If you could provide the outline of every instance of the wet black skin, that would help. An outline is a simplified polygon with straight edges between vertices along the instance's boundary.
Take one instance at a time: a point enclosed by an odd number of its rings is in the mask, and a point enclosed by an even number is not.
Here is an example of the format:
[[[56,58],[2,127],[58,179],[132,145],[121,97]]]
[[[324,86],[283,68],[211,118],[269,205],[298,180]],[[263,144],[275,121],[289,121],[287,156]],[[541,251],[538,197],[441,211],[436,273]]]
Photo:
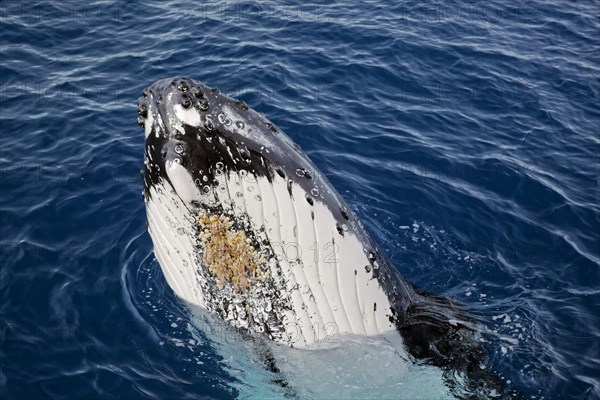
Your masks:
[[[298,146],[262,115],[252,110],[243,102],[225,96],[217,90],[188,78],[176,77],[158,81],[144,91],[144,95],[138,99],[138,124],[143,127],[148,122],[149,113],[153,112],[154,120],[145,144],[146,157],[153,160],[145,166],[143,173],[145,198],[150,196],[149,188],[161,179],[169,180],[165,171],[165,161],[176,159],[190,172],[195,180],[203,185],[217,185],[214,176],[216,163],[222,163],[225,169],[235,171],[241,169],[272,180],[276,174],[302,187],[304,193],[293,193],[292,184],[287,185],[291,196],[303,196],[311,206],[318,201],[325,203],[336,217],[340,236],[345,233],[339,226],[344,223],[360,238],[364,239],[365,248],[369,249],[370,266],[366,266],[384,289],[392,306],[390,318],[402,336],[408,352],[414,357],[446,370],[451,387],[453,374],[458,371],[467,377],[468,398],[487,398],[486,393],[493,389],[505,396],[511,392],[489,369],[481,370],[480,365],[485,364],[487,352],[476,338],[476,321],[456,303],[447,298],[435,296],[415,288],[405,280],[391,263],[379,250],[357,221],[355,214],[347,207],[346,203]],[[177,132],[169,123],[159,126],[158,120],[166,121],[176,105],[197,109],[203,122],[199,128],[183,124],[184,134]],[[238,123],[269,139],[272,143],[267,154],[264,144],[251,140],[238,132]],[[235,108],[242,117],[240,121],[220,121],[217,117],[224,105]],[[324,197],[305,195],[315,186],[332,189]],[[203,175],[209,175],[208,181],[203,181]],[[372,266],[376,261],[379,266],[378,270]],[[448,321],[464,321],[457,324]]]

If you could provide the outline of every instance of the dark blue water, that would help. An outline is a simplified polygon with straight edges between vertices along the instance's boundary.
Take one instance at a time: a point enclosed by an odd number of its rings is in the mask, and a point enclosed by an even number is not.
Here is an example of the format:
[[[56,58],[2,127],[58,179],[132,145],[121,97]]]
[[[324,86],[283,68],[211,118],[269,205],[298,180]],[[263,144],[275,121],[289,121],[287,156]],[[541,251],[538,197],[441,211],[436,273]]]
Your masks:
[[[190,342],[189,314],[167,286],[152,253],[141,195],[143,132],[136,125],[136,100],[143,88],[160,78],[181,74],[201,80],[243,100],[266,115],[298,142],[346,198],[407,279],[431,291],[455,297],[489,325],[491,367],[531,399],[591,399],[600,397],[600,47],[599,2],[536,1],[366,2],[273,3],[269,2],[53,2],[33,3],[7,0],[0,3],[0,247],[0,395],[3,399],[82,398],[231,398],[240,394],[209,339]]]

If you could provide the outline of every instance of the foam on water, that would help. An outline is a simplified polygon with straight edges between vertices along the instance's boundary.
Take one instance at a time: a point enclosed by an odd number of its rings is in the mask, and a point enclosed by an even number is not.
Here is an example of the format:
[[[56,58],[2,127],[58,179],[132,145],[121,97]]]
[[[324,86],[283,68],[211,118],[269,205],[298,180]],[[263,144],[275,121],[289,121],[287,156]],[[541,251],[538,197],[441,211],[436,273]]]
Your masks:
[[[222,366],[235,378],[234,387],[239,390],[239,398],[273,398],[285,395],[300,398],[326,398],[349,399],[361,398],[402,399],[427,398],[436,399],[455,399],[445,383],[440,369],[425,365],[415,364],[405,352],[398,335],[388,335],[373,337],[345,335],[334,335],[322,342],[309,348],[298,349],[263,341],[259,338],[240,334],[227,325],[211,317],[201,310],[192,307],[192,336],[204,331],[223,359]],[[275,373],[266,370],[265,360],[271,356],[279,371]],[[184,346],[182,341],[175,345]],[[285,381],[285,388],[279,385]]]

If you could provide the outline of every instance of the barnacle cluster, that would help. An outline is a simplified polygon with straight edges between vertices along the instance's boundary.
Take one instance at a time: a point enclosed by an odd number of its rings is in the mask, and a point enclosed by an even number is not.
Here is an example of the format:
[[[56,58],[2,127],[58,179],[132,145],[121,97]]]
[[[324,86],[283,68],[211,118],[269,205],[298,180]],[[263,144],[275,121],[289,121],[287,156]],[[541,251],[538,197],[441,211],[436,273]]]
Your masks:
[[[217,279],[219,285],[222,289],[226,283],[231,283],[237,292],[246,291],[254,280],[264,282],[269,276],[264,255],[255,249],[244,231],[236,230],[232,221],[228,216],[215,214],[210,215],[202,211],[198,216],[198,220],[200,227],[199,239],[204,251],[202,262],[204,266],[210,270]]]

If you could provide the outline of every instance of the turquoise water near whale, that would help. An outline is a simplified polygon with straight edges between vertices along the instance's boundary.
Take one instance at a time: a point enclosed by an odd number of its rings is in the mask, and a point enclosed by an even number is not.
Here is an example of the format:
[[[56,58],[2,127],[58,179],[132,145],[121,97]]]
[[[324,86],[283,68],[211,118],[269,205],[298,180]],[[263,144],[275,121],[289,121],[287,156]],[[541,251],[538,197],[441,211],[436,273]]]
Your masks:
[[[262,112],[299,143],[343,195],[406,279],[432,292],[454,297],[487,324],[491,368],[529,399],[594,399],[600,397],[600,52],[600,2],[482,1],[419,2],[176,2],[52,1],[37,3],[3,0],[0,5],[0,395],[4,399],[81,398],[233,398],[244,395],[239,380],[210,327],[196,322],[169,289],[152,254],[142,198],[143,131],[136,126],[136,100],[144,88],[160,78],[183,74],[217,87]]]

